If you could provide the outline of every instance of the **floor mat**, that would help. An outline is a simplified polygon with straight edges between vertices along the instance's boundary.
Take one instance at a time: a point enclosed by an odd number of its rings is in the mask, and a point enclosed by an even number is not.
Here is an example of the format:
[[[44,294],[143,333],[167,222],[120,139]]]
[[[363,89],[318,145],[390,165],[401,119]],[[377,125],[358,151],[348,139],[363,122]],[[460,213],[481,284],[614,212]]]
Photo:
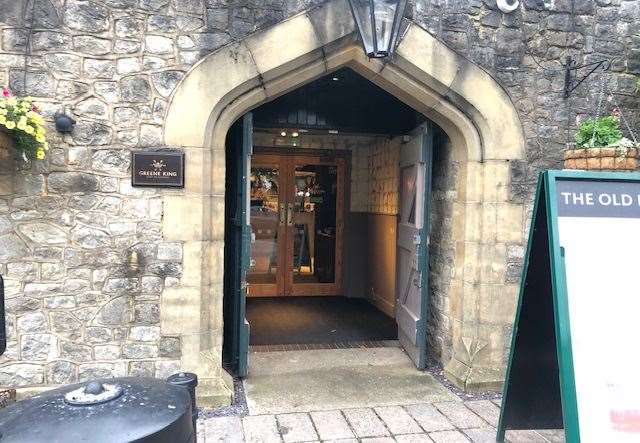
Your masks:
[[[393,340],[397,338],[397,327],[395,321],[363,299],[340,297],[261,297],[247,299],[247,319],[250,324],[250,345],[259,345],[310,344],[386,340]]]

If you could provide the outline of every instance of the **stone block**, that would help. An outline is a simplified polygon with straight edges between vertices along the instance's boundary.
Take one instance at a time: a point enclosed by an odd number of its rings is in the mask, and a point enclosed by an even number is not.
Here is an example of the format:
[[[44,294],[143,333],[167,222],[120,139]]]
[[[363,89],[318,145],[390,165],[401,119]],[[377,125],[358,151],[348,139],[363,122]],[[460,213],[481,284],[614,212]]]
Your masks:
[[[200,328],[200,307],[201,291],[199,287],[197,288],[166,288],[163,292],[161,300],[161,329],[163,334],[179,334],[199,332]]]
[[[41,384],[44,382],[44,366],[40,364],[24,363],[14,363],[0,367],[0,386],[10,386],[16,388],[26,386]]]
[[[202,270],[205,257],[204,253],[207,246],[207,242],[196,242],[191,241],[183,243],[183,272],[181,280],[181,285],[186,286],[199,287],[203,283],[202,278]]]
[[[523,207],[521,204],[502,203],[497,205],[496,224],[496,240],[502,243],[522,243],[524,230]]]
[[[164,238],[168,241],[176,241],[203,240],[203,235],[204,203],[202,198],[195,197],[175,196],[168,195],[163,197],[164,217],[162,225]]]

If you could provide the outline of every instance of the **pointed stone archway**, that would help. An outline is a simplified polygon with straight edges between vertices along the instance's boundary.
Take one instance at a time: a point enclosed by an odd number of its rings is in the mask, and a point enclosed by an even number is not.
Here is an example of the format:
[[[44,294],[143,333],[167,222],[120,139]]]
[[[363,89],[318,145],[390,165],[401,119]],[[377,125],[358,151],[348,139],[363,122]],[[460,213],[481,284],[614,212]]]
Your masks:
[[[455,255],[447,299],[451,342],[445,363],[446,373],[453,382],[465,389],[498,388],[504,377],[504,355],[517,299],[518,285],[505,283],[506,247],[524,244],[524,206],[509,200],[509,162],[524,157],[524,138],[518,115],[507,93],[490,75],[447,47],[415,23],[408,22],[393,59],[383,61],[366,58],[356,39],[355,26],[346,0],[333,0],[219,49],[196,64],[177,87],[171,99],[164,129],[165,145],[182,147],[186,153],[186,188],[183,194],[164,195],[163,235],[167,241],[183,241],[185,251],[183,259],[184,273],[180,286],[164,289],[161,301],[162,333],[182,335],[183,369],[197,372],[203,381],[200,396],[216,404],[231,394],[224,387],[224,372],[221,368],[222,326],[225,166],[225,137],[232,123],[247,111],[341,67],[349,67],[428,117],[448,134],[454,160],[457,164],[456,193],[451,226]]]

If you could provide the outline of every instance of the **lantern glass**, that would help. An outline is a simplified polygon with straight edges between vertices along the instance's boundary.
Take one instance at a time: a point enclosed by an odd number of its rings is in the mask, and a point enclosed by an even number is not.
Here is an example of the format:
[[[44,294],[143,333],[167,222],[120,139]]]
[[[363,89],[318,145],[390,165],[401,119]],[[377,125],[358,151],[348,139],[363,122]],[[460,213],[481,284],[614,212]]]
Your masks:
[[[365,51],[369,57],[376,58],[386,57],[393,52],[399,31],[402,18],[406,5],[407,0],[349,0],[351,7]]]

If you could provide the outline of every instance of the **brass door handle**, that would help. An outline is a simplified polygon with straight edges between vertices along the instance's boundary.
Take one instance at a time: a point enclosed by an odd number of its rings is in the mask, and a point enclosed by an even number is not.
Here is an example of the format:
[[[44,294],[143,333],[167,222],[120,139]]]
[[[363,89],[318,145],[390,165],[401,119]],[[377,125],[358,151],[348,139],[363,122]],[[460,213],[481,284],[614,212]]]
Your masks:
[[[280,203],[279,222],[280,225],[284,225],[285,224],[286,216],[286,207],[285,203]]]
[[[287,216],[287,225],[289,226],[293,226],[293,203],[289,203],[288,205]]]

